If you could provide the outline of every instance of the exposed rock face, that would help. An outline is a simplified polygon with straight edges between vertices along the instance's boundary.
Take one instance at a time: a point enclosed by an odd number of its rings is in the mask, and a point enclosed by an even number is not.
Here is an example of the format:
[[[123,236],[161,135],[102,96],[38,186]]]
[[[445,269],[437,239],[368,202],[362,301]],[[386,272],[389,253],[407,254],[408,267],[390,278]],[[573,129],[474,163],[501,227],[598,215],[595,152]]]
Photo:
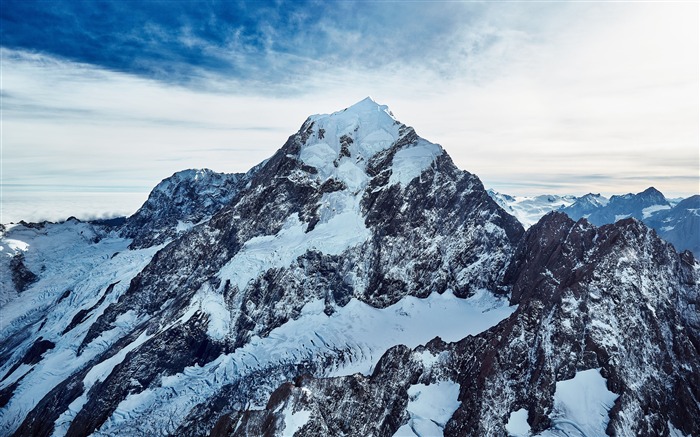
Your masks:
[[[28,286],[37,281],[38,277],[24,265],[24,256],[20,253],[10,259],[9,267],[11,271],[12,281],[17,291],[20,292],[24,291]]]
[[[229,203],[247,180],[243,174],[233,174],[217,173],[207,169],[196,170],[191,169],[178,172],[160,182],[151,192],[148,199],[138,211],[127,219],[122,228],[122,233],[125,237],[133,239],[132,247],[138,248],[161,244],[188,230],[193,226],[211,217]]]
[[[208,171],[179,173],[159,184],[143,207],[120,228],[84,223],[49,224],[42,232],[25,227],[6,230],[3,251],[26,254],[26,268],[46,267],[36,282],[26,287],[27,300],[11,299],[3,308],[13,315],[0,323],[0,428],[2,435],[394,435],[503,435],[511,413],[525,408],[530,429],[547,432],[556,421],[564,417],[555,395],[557,383],[572,379],[579,371],[598,369],[617,399],[609,411],[608,434],[668,434],[671,427],[694,435],[700,430],[698,405],[699,369],[698,265],[690,253],[680,254],[633,218],[598,228],[553,212],[527,231],[491,199],[476,176],[456,168],[442,148],[419,137],[413,129],[396,121],[387,108],[367,99],[341,112],[310,117],[274,156],[244,175],[219,175]],[[15,248],[8,240],[28,237],[26,246]]]
[[[520,305],[509,321],[498,326],[505,331],[493,333],[498,340],[488,355],[490,383],[483,387],[473,386],[464,391],[491,393],[513,401],[510,412],[522,407],[529,411],[529,422],[534,430],[542,430],[550,424],[547,415],[552,406],[551,395],[554,382],[572,378],[577,371],[599,367],[611,391],[620,395],[611,411],[607,432],[613,435],[666,435],[669,423],[689,434],[697,433],[700,422],[700,412],[696,403],[676,406],[674,397],[697,398],[699,393],[697,340],[699,332],[697,322],[686,315],[697,310],[698,282],[697,269],[641,223],[631,219],[597,229],[583,221],[575,223],[562,214],[552,213],[527,232],[506,273],[505,283],[511,290],[511,301]],[[496,414],[483,418],[481,424],[498,420]],[[488,401],[480,400],[471,405],[487,408]],[[465,429],[484,429],[474,422]],[[463,405],[465,412],[474,410],[468,405]]]

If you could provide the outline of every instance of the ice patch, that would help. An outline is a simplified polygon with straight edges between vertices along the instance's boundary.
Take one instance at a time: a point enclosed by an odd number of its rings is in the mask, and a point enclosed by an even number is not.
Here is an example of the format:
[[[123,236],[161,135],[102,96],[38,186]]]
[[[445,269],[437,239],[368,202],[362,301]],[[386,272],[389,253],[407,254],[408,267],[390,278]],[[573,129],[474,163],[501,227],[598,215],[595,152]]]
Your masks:
[[[23,241],[14,239],[4,239],[3,242],[9,250],[3,250],[6,254],[10,255],[14,252],[26,252],[29,248],[29,244]]]
[[[284,417],[284,423],[283,436],[291,436],[307,423],[311,415],[311,411],[303,410],[292,413],[292,406],[290,405],[283,411]]]
[[[408,424],[401,427],[393,436],[397,437],[409,436],[428,437],[443,435],[443,429],[461,403],[458,399],[460,385],[451,381],[441,381],[430,385],[419,384],[411,386],[408,390],[409,401],[406,409],[410,417]]]
[[[423,363],[424,367],[429,368],[435,364],[440,361],[441,357],[445,356],[447,352],[442,352],[434,356],[430,351],[426,350],[420,353],[414,353],[414,357],[419,361]]]
[[[615,215],[614,222],[616,222],[626,218],[628,218],[632,215],[630,214],[624,214],[620,215]]]
[[[339,153],[324,142],[314,144],[305,146],[300,153],[300,157],[301,161],[310,166],[317,168],[323,168],[334,161],[338,154]]]
[[[176,226],[176,231],[179,233],[185,232],[193,228],[194,226],[195,225],[191,222],[187,221],[182,221],[178,220],[178,222]]]
[[[396,138],[384,129],[377,129],[360,138],[358,149],[359,155],[368,159],[381,151],[386,149],[392,145]]]
[[[209,315],[209,319],[207,333],[211,338],[218,340],[222,340],[230,333],[231,315],[222,294],[212,290],[206,282],[195,296],[193,300],[194,305],[199,307],[203,312]],[[191,313],[189,310],[187,313]]]
[[[508,423],[506,425],[506,430],[509,436],[514,437],[528,437],[530,434],[531,428],[527,421],[528,415],[528,409],[522,408],[516,411],[515,411],[510,414]]]
[[[344,182],[347,188],[353,192],[357,192],[365,187],[368,179],[368,177],[364,170],[352,163],[346,160],[342,161],[336,170],[337,178]]]
[[[591,369],[584,371],[577,372],[573,379],[557,382],[554,397],[554,411],[549,415],[557,429],[590,436],[606,435],[605,431],[609,421],[608,412],[619,395],[607,390],[606,381],[600,373],[600,369]],[[543,437],[560,436],[556,431],[550,430],[538,435]]]
[[[405,424],[398,429],[394,435],[394,437],[420,437],[414,431],[409,424]]]

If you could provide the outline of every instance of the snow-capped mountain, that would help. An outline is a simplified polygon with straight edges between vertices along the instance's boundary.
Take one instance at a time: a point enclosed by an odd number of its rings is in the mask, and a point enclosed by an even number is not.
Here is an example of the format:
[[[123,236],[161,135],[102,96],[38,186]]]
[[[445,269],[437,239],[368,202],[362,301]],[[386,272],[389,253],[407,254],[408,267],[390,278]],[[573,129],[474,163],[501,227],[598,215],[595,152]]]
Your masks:
[[[578,197],[574,203],[563,208],[562,207],[562,212],[564,212],[568,215],[576,220],[580,218],[588,218],[595,212],[608,205],[609,199],[599,194],[589,193],[583,196]]]
[[[281,386],[270,398],[264,409],[231,412],[218,421],[213,435],[255,435],[297,427],[305,435],[442,435],[523,435],[552,436],[579,435],[698,435],[700,410],[695,400],[700,392],[700,363],[695,347],[700,327],[696,304],[698,296],[697,266],[691,256],[681,256],[641,223],[633,219],[597,228],[584,221],[575,222],[562,213],[550,213],[524,235],[503,281],[517,310],[501,323],[486,331],[451,344],[438,339],[414,350],[401,345],[391,349],[382,357],[371,375],[353,375],[338,379],[302,377]]]
[[[679,250],[689,250],[694,253],[696,258],[700,258],[700,195],[695,195],[681,201],[670,209],[661,210],[650,217],[645,221],[649,226],[655,229],[660,236],[671,243]]]
[[[689,250],[694,253],[696,258],[700,258],[700,210],[697,195],[686,199],[667,199],[655,188],[651,187],[641,193],[613,196],[609,199],[599,194],[590,193],[580,197],[547,195],[531,197],[515,197],[488,189],[489,195],[504,209],[519,220],[524,227],[528,228],[550,211],[562,211],[575,220],[582,218],[597,226],[613,223],[622,219],[632,217],[642,221],[657,232],[665,240],[672,243],[678,251]]]
[[[584,217],[591,223],[598,226],[615,222],[624,218],[633,217],[643,222],[657,231],[660,236],[674,245],[678,251],[689,250],[693,252],[696,257],[700,258],[700,208],[697,203],[700,196],[696,195],[674,204],[665,198],[663,194],[651,186],[644,191],[636,194],[629,194],[613,196],[607,201],[602,196],[590,194],[579,198],[573,205],[560,209],[575,220]]]
[[[597,226],[614,222],[626,218],[633,217],[639,220],[649,219],[655,213],[672,208],[670,204],[661,192],[651,187],[642,192],[635,194],[614,195],[606,202],[600,197],[594,199],[590,194],[581,204],[577,202],[568,208],[563,208],[561,212],[564,212],[575,220],[584,217],[591,223]]]
[[[576,425],[592,436],[604,433],[662,435],[700,433],[698,349],[700,321],[697,315],[699,264],[689,253],[680,254],[634,218],[601,228],[551,212],[527,231],[492,199],[476,176],[456,168],[445,151],[395,119],[387,107],[366,99],[340,112],[309,117],[276,154],[244,175],[222,175],[207,171],[181,171],[159,184],[141,209],[120,226],[78,222],[8,226],[1,240],[0,277],[3,287],[0,323],[0,435],[146,435],[518,435],[528,431],[555,436],[558,428]],[[591,394],[584,405],[571,400],[582,389]]]
[[[512,196],[489,189],[487,191],[490,197],[495,201],[505,210],[510,214],[516,217],[521,224],[526,228],[528,228],[540,220],[543,216],[552,211],[571,206],[579,201],[577,197],[570,195],[542,195],[529,197],[527,196]]]

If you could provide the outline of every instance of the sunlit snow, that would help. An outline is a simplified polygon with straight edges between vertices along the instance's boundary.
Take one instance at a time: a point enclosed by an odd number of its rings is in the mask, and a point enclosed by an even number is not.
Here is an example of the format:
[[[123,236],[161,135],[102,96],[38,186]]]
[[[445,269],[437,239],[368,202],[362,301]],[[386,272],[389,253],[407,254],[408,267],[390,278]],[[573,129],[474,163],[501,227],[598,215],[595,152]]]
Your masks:
[[[389,182],[390,185],[397,184],[404,186],[408,185],[412,180],[419,176],[427,169],[431,166],[435,159],[444,153],[443,149],[438,145],[434,144],[420,138],[415,146],[410,147],[399,150],[395,155],[392,162],[392,172]]]
[[[288,407],[283,411],[284,421],[284,427],[282,431],[282,436],[291,436],[307,423],[310,418],[311,412],[306,410],[303,410],[295,412],[291,412],[292,406],[288,404]]]

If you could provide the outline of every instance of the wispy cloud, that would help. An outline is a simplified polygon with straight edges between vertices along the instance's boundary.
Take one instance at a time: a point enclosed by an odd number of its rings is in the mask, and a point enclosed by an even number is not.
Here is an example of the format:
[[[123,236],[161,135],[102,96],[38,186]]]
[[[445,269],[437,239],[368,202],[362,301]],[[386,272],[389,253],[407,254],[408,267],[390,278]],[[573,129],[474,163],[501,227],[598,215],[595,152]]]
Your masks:
[[[479,59],[519,49],[513,42],[525,34],[511,26],[526,23],[500,6],[478,3],[436,2],[218,2],[147,2],[101,1],[96,3],[61,1],[6,0],[1,12],[3,45],[10,48],[39,51],[75,61],[182,85],[240,92],[288,94],[303,93],[317,82],[308,79],[318,75],[342,75],[347,71],[374,72],[388,70],[432,72],[439,79],[492,74]],[[538,26],[527,25],[531,31]]]

